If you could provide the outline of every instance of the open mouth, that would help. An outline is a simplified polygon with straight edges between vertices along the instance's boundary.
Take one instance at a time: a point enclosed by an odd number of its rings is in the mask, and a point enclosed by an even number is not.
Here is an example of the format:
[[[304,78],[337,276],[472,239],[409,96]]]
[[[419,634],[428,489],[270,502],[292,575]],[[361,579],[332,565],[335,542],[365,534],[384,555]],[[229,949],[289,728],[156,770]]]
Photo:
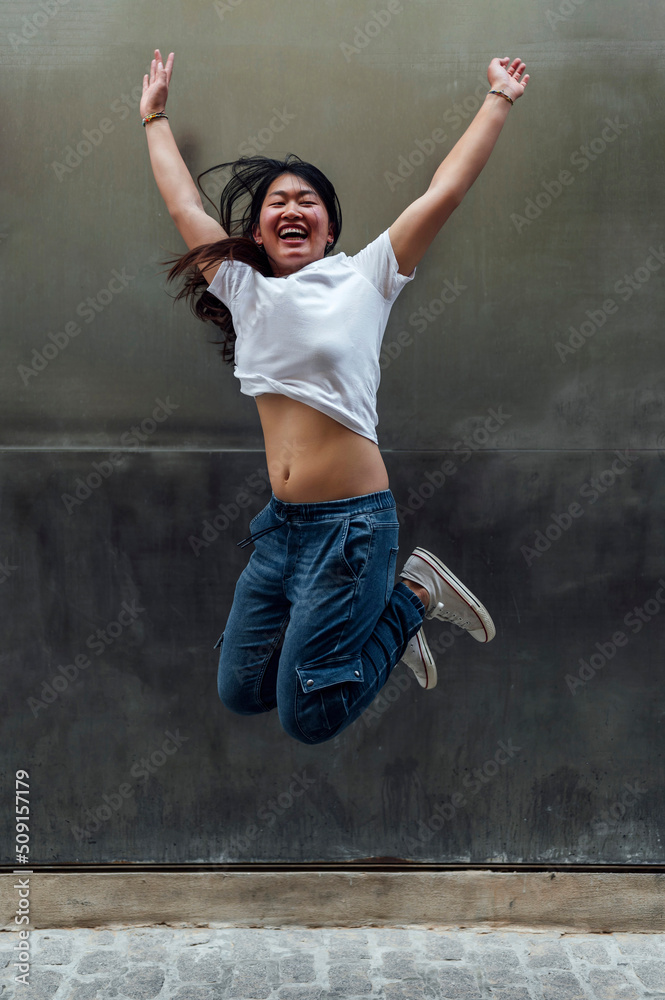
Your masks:
[[[303,243],[307,238],[307,234],[305,230],[300,227],[285,227],[279,234],[279,239],[288,242],[294,242]]]

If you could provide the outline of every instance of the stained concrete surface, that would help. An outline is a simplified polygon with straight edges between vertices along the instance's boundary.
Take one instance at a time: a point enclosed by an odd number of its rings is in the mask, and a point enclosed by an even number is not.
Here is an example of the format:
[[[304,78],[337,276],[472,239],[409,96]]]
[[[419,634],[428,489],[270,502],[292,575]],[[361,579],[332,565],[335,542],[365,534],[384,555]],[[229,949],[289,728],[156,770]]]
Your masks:
[[[30,863],[342,863],[379,857],[404,862],[661,864],[665,795],[662,662],[665,643],[662,524],[665,517],[665,366],[663,362],[663,50],[665,3],[530,0],[376,3],[359,0],[186,0],[161,4],[129,0],[6,0],[0,6],[0,70],[5,101],[0,247],[4,285],[0,413],[0,612],[6,708],[0,719],[0,762],[4,773],[30,772]],[[425,693],[403,665],[363,717],[331,743],[307,748],[286,737],[276,716],[235,717],[217,699],[215,642],[223,630],[248,552],[235,546],[267,499],[263,438],[256,406],[217,352],[218,328],[200,322],[166,279],[164,261],[186,250],[154,180],[138,104],[154,46],[176,57],[166,114],[191,175],[255,150],[273,158],[293,152],[323,169],[338,193],[345,222],[336,251],[355,255],[419,198],[486,98],[488,61],[499,53],[524,58],[531,77],[526,94],[511,109],[489,163],[431,245],[393,307],[381,349],[377,432],[400,515],[400,564],[417,544],[435,553],[485,604],[498,627],[488,648],[434,620],[424,629],[440,671],[437,688]],[[206,212],[216,218],[224,171],[201,178]],[[14,813],[0,810],[2,861],[14,864]],[[506,760],[502,744],[522,748]],[[297,775],[306,794],[290,793]]]
[[[269,497],[267,487],[240,510],[238,490],[265,462],[257,453],[151,452],[129,455],[90,495],[68,513],[62,500],[109,458],[107,452],[4,452],[0,560],[15,568],[0,587],[3,627],[3,674],[11,702],[1,721],[0,757],[7,772],[29,771],[31,813],[31,863],[341,863],[379,857],[418,862],[656,864],[662,861],[665,759],[660,751],[663,710],[662,653],[665,644],[662,527],[665,511],[665,461],[647,449],[619,476],[615,453],[487,451],[476,453],[437,489],[452,451],[385,453],[401,523],[398,573],[415,545],[432,551],[479,596],[496,621],[497,637],[486,647],[442,622],[428,621],[424,630],[438,665],[438,686],[424,693],[403,663],[365,714],[331,742],[310,748],[286,737],[275,711],[254,717],[234,715],[216,697],[217,641],[226,624],[238,577],[250,557],[235,545]],[[14,813],[0,812],[4,863],[14,862]],[[234,517],[217,538],[207,530],[220,512],[220,501]],[[584,497],[598,477],[614,483],[596,502]],[[206,548],[192,551],[206,530]]]
[[[162,926],[127,929],[46,929],[30,933],[32,960],[29,986],[13,984],[12,951],[17,936],[6,932],[0,939],[0,966],[4,966],[2,1000],[228,1000],[312,1000],[377,997],[383,1000],[490,1000],[637,1000],[644,997],[665,997],[665,939],[662,934],[563,934],[556,932],[395,928],[183,929]]]

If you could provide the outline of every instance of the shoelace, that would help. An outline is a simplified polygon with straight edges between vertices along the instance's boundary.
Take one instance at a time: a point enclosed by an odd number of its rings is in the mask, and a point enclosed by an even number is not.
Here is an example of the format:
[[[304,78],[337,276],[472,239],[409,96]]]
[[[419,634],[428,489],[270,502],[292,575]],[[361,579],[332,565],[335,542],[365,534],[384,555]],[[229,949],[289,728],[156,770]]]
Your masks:
[[[466,629],[473,627],[478,628],[478,624],[471,619],[465,618],[459,614],[445,609],[443,603],[439,602],[434,610],[431,614],[431,617],[435,617],[440,620],[447,621]]]

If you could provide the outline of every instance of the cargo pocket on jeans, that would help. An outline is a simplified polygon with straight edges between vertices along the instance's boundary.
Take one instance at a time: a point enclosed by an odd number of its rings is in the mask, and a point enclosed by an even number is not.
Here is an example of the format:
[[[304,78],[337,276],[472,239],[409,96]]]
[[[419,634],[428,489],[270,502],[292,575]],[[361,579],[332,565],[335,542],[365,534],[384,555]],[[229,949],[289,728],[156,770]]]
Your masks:
[[[387,605],[390,601],[395,584],[395,574],[397,558],[399,547],[395,546],[390,548],[389,557],[385,596],[385,604]]]
[[[323,731],[334,730],[345,721],[349,713],[349,702],[347,685],[352,684],[362,685],[364,681],[362,657],[345,656],[337,659],[328,659],[323,662],[312,662],[296,667],[298,681],[296,693],[296,715],[299,728],[308,735],[315,737]]]

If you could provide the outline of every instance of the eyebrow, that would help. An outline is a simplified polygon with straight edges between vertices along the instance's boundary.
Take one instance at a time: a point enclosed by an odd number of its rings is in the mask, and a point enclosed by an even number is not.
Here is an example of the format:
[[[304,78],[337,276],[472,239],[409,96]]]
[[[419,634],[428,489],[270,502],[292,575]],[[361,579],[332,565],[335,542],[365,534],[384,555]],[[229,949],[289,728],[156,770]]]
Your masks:
[[[315,191],[308,189],[303,189],[298,192],[297,197],[310,196],[317,196],[317,193]],[[287,192],[279,190],[281,191],[275,191],[271,193],[270,198],[277,196],[287,197]]]

